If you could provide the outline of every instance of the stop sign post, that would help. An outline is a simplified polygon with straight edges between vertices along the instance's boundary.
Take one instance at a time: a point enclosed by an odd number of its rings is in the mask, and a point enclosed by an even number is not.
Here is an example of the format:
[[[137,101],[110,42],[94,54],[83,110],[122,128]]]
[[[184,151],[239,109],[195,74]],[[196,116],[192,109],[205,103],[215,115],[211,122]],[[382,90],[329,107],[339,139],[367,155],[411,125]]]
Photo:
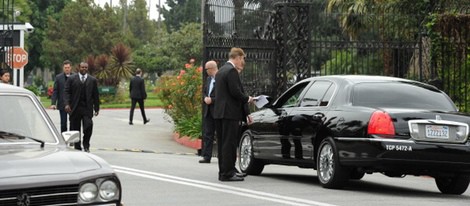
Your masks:
[[[11,67],[15,69],[22,69],[28,62],[28,54],[23,48],[19,47],[14,47],[14,48],[9,50],[7,56],[7,64]]]

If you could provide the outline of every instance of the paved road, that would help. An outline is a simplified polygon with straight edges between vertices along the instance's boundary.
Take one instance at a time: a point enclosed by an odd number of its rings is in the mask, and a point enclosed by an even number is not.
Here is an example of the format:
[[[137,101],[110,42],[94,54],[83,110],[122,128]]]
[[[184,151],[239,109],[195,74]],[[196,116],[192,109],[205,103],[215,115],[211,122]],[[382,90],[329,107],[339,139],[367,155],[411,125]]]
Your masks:
[[[91,146],[91,151],[98,150],[127,150],[160,153],[175,153],[196,154],[196,150],[184,146],[174,141],[172,136],[173,126],[167,119],[163,109],[146,109],[147,118],[152,120],[144,126],[140,112],[137,108],[134,115],[134,125],[128,125],[128,119],[129,109],[102,109],[99,115],[93,118],[94,125],[93,130],[93,134],[90,142]],[[48,109],[48,113],[56,126],[60,131],[60,122],[59,111]]]

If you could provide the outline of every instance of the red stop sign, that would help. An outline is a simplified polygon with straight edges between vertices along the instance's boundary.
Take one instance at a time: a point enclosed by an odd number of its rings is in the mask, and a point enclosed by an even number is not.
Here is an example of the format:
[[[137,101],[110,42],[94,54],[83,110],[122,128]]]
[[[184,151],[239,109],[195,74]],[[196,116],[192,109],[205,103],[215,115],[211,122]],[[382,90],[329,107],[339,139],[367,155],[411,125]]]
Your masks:
[[[23,48],[19,47],[14,47],[14,48],[9,50],[7,54],[7,64],[11,67],[16,69],[20,69],[24,67],[28,62],[28,54]]]

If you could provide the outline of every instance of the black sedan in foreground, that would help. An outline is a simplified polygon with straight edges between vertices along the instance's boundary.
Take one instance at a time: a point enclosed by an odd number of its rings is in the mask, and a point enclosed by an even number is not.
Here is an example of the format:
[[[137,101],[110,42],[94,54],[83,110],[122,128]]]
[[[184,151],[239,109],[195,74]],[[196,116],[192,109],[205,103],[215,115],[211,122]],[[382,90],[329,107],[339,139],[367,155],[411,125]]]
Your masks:
[[[439,190],[447,194],[461,194],[465,192],[470,182],[470,151],[469,130],[470,116],[459,112],[452,101],[445,93],[430,85],[415,81],[398,78],[378,76],[339,75],[315,77],[300,81],[286,91],[275,101],[266,105],[262,110],[252,113],[254,123],[244,128],[239,145],[239,164],[241,171],[253,175],[260,175],[265,165],[272,164],[292,165],[304,168],[315,168],[321,186],[328,188],[340,188],[346,184],[349,179],[360,179],[366,174],[378,172],[391,177],[403,177],[407,175],[425,175],[433,177]]]
[[[0,206],[39,206],[52,205],[56,206],[83,205],[121,206],[121,184],[113,169],[103,159],[91,154],[67,148],[68,144],[75,142],[80,138],[78,131],[72,131],[59,134],[37,97],[30,91],[17,87],[0,83]]]

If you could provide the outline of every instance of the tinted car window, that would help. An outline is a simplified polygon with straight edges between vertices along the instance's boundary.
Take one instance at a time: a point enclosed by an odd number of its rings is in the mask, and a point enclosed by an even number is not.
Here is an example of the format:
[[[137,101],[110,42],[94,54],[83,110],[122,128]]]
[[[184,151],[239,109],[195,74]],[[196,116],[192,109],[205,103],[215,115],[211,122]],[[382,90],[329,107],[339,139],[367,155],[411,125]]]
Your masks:
[[[300,95],[309,82],[303,82],[305,83],[301,83],[294,86],[290,89],[281,97],[280,98],[276,104],[277,105],[281,105],[279,106],[285,108],[288,107],[293,107],[298,106],[299,101],[300,99]]]
[[[331,85],[333,83],[326,81],[316,81],[307,91],[303,99],[300,106],[304,107],[319,106],[322,99],[325,95],[326,92]]]
[[[421,87],[421,86],[404,82],[383,82],[379,83],[361,83],[354,86],[352,94],[352,103],[356,106],[379,107],[404,108],[421,109],[451,111],[455,111],[453,104],[444,94],[437,90],[430,88]]]
[[[327,106],[331,99],[335,90],[336,86],[337,85],[332,84],[329,88],[325,95],[322,99],[320,105],[321,106]]]

